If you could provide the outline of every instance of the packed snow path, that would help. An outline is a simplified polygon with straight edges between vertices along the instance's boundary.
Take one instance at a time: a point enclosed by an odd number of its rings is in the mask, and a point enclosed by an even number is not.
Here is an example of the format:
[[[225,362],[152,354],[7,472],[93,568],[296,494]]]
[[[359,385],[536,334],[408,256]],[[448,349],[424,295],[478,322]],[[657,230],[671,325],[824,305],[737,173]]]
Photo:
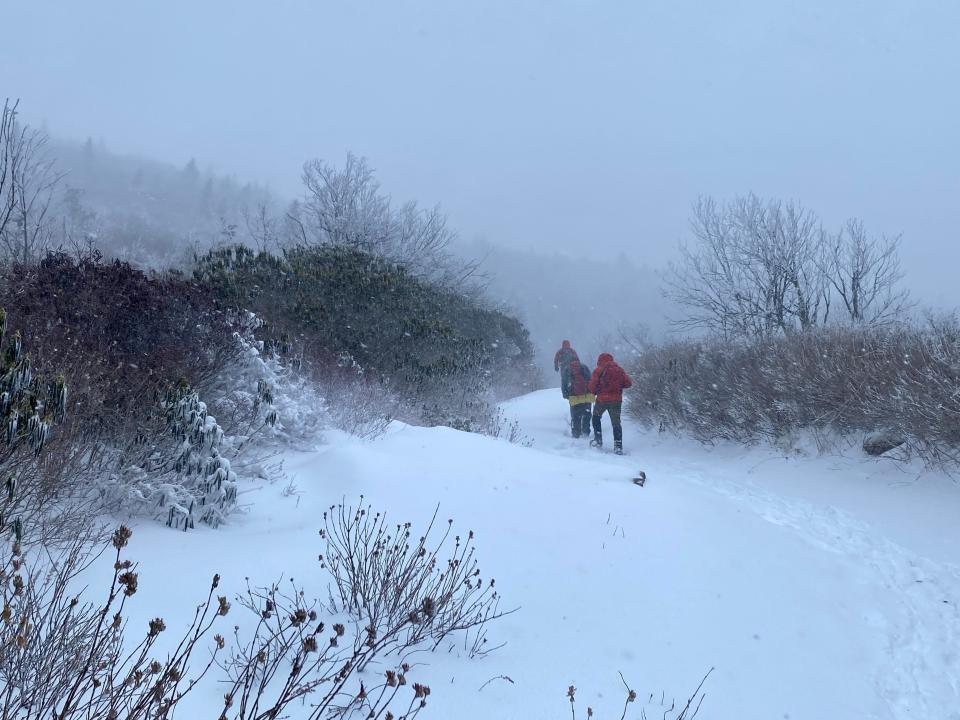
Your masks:
[[[521,609],[490,627],[491,642],[508,645],[480,660],[468,660],[456,645],[418,658],[417,679],[434,688],[425,718],[560,718],[570,712],[564,696],[567,685],[576,684],[581,715],[592,704],[599,718],[619,717],[623,694],[619,671],[646,702],[647,717],[659,717],[672,697],[685,698],[712,666],[701,717],[730,719],[919,718],[960,719],[960,530],[960,488],[944,477],[907,475],[902,467],[856,457],[798,457],[787,460],[770,449],[713,448],[626,427],[626,458],[599,452],[568,436],[564,401],[550,389],[504,404],[507,415],[518,420],[531,448],[443,428],[425,429],[396,425],[382,438],[368,443],[332,435],[317,451],[289,455],[285,466],[298,492],[269,485],[244,493],[249,512],[224,529],[180,533],[143,523],[131,548],[143,571],[136,612],[150,618],[162,601],[169,626],[179,612],[186,617],[213,572],[221,572],[225,588],[239,590],[246,576],[260,585],[290,575],[320,595],[325,581],[316,563],[321,512],[343,498],[355,504],[360,496],[395,519],[424,527],[437,505],[462,533],[474,529],[483,575],[495,577],[506,607]],[[646,486],[638,489],[628,480],[640,467],[649,474]],[[218,702],[215,691],[191,702]]]

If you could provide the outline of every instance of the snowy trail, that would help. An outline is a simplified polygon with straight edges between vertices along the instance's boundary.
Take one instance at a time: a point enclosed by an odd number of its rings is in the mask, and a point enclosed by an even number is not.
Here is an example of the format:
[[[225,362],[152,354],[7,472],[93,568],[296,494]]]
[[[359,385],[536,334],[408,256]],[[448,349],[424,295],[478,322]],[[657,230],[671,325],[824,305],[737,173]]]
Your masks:
[[[662,717],[672,697],[685,698],[712,666],[702,717],[742,720],[848,718],[884,720],[931,717],[959,720],[960,560],[960,489],[950,483],[903,486],[896,469],[844,459],[808,457],[785,463],[769,450],[709,448],[627,428],[627,458],[599,452],[567,436],[566,407],[555,389],[531,394],[504,405],[505,412],[519,420],[532,448],[443,428],[394,427],[373,443],[335,435],[315,451],[288,454],[285,467],[298,489],[293,496],[278,484],[246,488],[248,512],[223,529],[176,533],[150,522],[137,525],[132,551],[141,568],[141,589],[130,620],[145,622],[162,608],[169,627],[186,620],[211,574],[220,572],[227,592],[239,592],[247,576],[257,585],[292,575],[316,595],[325,595],[326,581],[316,564],[321,513],[333,503],[363,499],[397,520],[424,526],[436,507],[462,531],[474,529],[482,573],[495,577],[505,605],[521,609],[489,628],[490,643],[507,645],[481,660],[468,660],[457,644],[418,659],[417,678],[433,687],[428,717],[471,720],[569,717],[565,688],[574,683],[583,706],[592,705],[599,718],[621,716],[620,671],[647,702],[646,717]],[[207,717],[201,710],[219,702],[215,684],[208,695],[197,694],[182,716]],[[628,480],[640,466],[649,474],[647,485],[639,489]],[[504,674],[514,682],[486,682]]]
[[[802,501],[788,500],[753,486],[739,485],[723,480],[710,482],[702,472],[685,474],[685,480],[696,482],[747,506],[770,523],[783,526],[797,533],[807,541],[828,551],[844,554],[860,566],[866,581],[875,583],[895,599],[897,612],[885,617],[877,617],[878,629],[885,633],[887,640],[887,660],[876,676],[878,692],[889,703],[893,717],[943,717],[955,720],[960,717],[960,614],[957,603],[960,599],[960,567],[924,558],[887,539],[875,529],[832,507],[819,507]]]
[[[764,490],[740,474],[731,474],[731,467],[705,463],[703,459],[690,460],[674,455],[663,457],[658,450],[643,452],[650,435],[627,431],[627,442],[634,454],[623,458],[602,454],[600,460],[623,468],[624,478],[642,467],[650,474],[652,483],[679,482],[697,485],[731,500],[772,524],[789,529],[811,545],[848,558],[862,583],[876,585],[892,603],[887,612],[872,611],[869,620],[884,637],[887,657],[874,671],[877,693],[886,703],[890,718],[937,717],[960,720],[960,565],[934,561],[919,555],[886,538],[880,531],[828,504],[819,505]],[[536,443],[577,458],[583,449],[555,439],[563,419],[526,418],[525,398],[516,402],[514,417],[534,430]]]

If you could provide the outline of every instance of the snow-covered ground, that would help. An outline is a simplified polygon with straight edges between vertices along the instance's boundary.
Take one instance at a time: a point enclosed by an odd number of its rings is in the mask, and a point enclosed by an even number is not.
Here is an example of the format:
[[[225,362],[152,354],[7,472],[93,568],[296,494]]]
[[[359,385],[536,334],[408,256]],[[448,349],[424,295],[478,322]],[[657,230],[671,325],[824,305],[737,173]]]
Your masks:
[[[461,531],[474,530],[483,574],[495,577],[505,606],[521,608],[490,627],[491,642],[508,644],[480,660],[469,660],[455,649],[419,657],[413,675],[433,689],[424,718],[555,718],[570,714],[565,689],[576,684],[581,714],[591,704],[600,718],[621,716],[623,689],[618,673],[647,701],[647,717],[659,717],[672,697],[686,698],[712,666],[701,717],[743,720],[850,718],[960,718],[960,488],[949,478],[858,455],[784,458],[771,449],[704,448],[692,442],[626,428],[626,458],[598,452],[567,436],[567,407],[555,389],[512,400],[503,407],[533,442],[532,448],[443,428],[426,429],[397,425],[375,442],[332,436],[314,452],[289,454],[284,467],[299,492],[291,494],[280,484],[247,489],[242,498],[248,509],[227,527],[180,533],[147,522],[137,525],[129,554],[141,563],[140,590],[129,613],[134,625],[161,613],[172,631],[190,615],[214,571],[221,573],[225,590],[238,593],[247,578],[258,585],[291,576],[317,595],[325,595],[326,579],[317,561],[322,511],[341,500],[356,504],[360,496],[395,519],[424,527],[437,506]],[[213,685],[181,711],[183,717],[206,717],[197,704],[217,709],[221,689]],[[642,489],[628,481],[641,466],[650,478]]]

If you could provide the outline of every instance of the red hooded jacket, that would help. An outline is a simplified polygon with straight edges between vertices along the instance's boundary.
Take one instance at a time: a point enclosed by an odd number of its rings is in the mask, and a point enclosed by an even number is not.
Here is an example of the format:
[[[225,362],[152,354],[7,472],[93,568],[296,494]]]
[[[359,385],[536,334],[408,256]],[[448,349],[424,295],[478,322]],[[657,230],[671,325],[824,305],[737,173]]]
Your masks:
[[[589,391],[595,395],[597,403],[618,403],[623,401],[622,390],[632,387],[632,381],[626,373],[614,360],[610,353],[602,353],[598,359],[598,366],[594,371],[589,383]]]

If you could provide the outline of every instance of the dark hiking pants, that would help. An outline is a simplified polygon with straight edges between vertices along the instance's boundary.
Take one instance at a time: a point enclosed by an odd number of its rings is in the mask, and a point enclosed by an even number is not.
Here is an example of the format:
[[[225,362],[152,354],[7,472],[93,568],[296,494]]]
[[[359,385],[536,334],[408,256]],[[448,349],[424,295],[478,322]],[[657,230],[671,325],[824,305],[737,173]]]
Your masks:
[[[571,424],[572,436],[577,439],[583,435],[589,436],[590,432],[591,414],[591,404],[588,402],[570,406]]]
[[[592,417],[592,421],[595,439],[600,440],[602,437],[602,430],[601,419],[605,411],[609,413],[613,431],[614,444],[615,448],[622,448],[621,402],[596,402],[593,407]]]

